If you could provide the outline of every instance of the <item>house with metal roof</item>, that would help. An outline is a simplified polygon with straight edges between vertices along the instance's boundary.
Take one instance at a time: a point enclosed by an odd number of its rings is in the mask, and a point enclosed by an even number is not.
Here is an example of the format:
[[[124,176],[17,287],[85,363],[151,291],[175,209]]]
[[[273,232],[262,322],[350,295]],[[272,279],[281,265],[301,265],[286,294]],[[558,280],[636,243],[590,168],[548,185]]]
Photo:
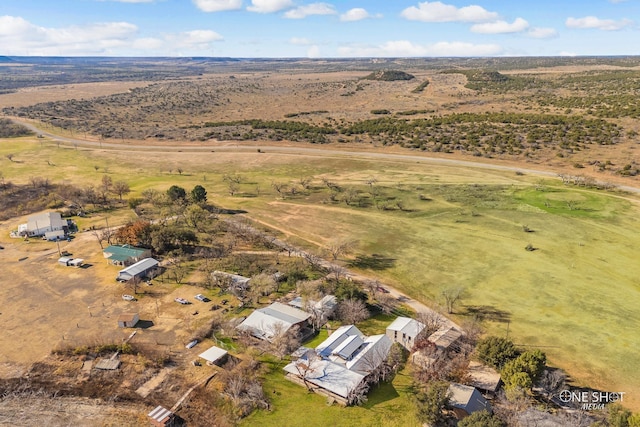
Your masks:
[[[116,280],[124,282],[131,280],[135,278],[142,279],[148,276],[158,269],[159,262],[152,258],[146,258],[124,269],[119,271]]]
[[[441,351],[446,351],[457,346],[455,345],[462,336],[462,333],[458,330],[454,328],[442,328],[435,332],[427,338],[429,341],[436,345],[437,349]]]
[[[352,394],[366,378],[386,360],[392,345],[391,340],[384,334],[367,337],[353,325],[346,325],[337,329],[324,341],[316,347],[315,352],[306,351],[296,360],[284,367],[287,378],[309,388],[309,384],[313,385],[312,390],[316,392],[327,396],[344,405],[351,404]]]
[[[107,259],[109,263],[116,265],[129,266],[143,259],[151,256],[151,250],[149,249],[135,247],[127,244],[122,245],[110,245],[103,250],[103,256]]]
[[[171,411],[167,409],[162,406],[158,406],[146,415],[149,417],[152,426],[157,427],[175,427],[184,425],[181,418],[176,415]]]
[[[258,309],[251,313],[237,328],[242,331],[248,331],[255,337],[269,341],[273,339],[276,334],[285,332],[294,326],[298,326],[303,327],[311,315],[303,311],[278,302],[275,302],[266,307]]]
[[[67,233],[69,228],[69,225],[67,221],[62,219],[60,212],[46,212],[40,214],[29,216],[27,219],[27,223],[19,225],[18,230],[18,235],[32,237],[39,236],[43,236],[47,234],[59,236],[57,232],[62,231],[63,235]]]
[[[398,317],[386,328],[386,334],[388,338],[392,340],[392,342],[400,344],[408,350],[411,351],[415,343],[415,340],[420,333],[425,327],[425,325],[413,319],[406,317]]]
[[[476,412],[485,410],[492,414],[492,409],[488,401],[484,397],[476,388],[469,386],[456,383],[451,383],[448,390],[450,395],[449,404],[459,420],[475,412]]]

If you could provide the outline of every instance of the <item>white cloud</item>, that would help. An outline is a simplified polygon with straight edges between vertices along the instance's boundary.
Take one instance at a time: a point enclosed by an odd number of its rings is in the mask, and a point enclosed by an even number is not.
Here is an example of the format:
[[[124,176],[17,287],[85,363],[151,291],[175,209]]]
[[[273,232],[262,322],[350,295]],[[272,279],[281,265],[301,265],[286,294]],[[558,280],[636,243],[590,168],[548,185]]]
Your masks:
[[[492,22],[485,23],[475,24],[471,27],[471,31],[476,33],[487,34],[495,34],[512,33],[516,33],[524,31],[529,27],[529,23],[522,18],[516,18],[513,23],[509,23],[505,21],[500,20]]]
[[[155,55],[187,51],[192,52],[210,50],[213,42],[223,40],[222,35],[210,30],[196,30],[179,33],[171,33],[158,37],[137,38],[138,28],[131,23],[120,22],[95,23],[84,26],[73,26],[57,28],[37,26],[20,17],[8,16],[0,16],[0,44],[3,48],[3,54],[12,55],[70,56],[81,55],[111,55],[132,54]]]
[[[533,27],[528,30],[526,34],[530,37],[539,39],[550,38],[558,36],[558,32],[553,28],[537,27]]]
[[[372,15],[363,8],[353,8],[341,15],[340,16],[340,20],[344,22],[349,22],[358,21],[370,18],[379,18],[383,16],[379,14]]]
[[[601,19],[594,16],[585,16],[587,17],[578,18],[568,17],[565,23],[567,28],[578,29],[598,29],[608,31],[616,31],[633,24],[632,20],[624,19],[617,21],[610,19]]]
[[[411,57],[434,56],[445,57],[468,56],[488,56],[498,54],[502,52],[502,47],[495,44],[476,44],[461,42],[442,42],[426,45],[417,44],[404,40],[398,41],[390,41],[378,46],[343,46],[338,48],[339,55],[345,57]]]
[[[296,45],[310,45],[313,43],[308,39],[304,38],[292,37],[293,38],[289,39],[289,43]]]
[[[230,10],[236,10],[242,8],[242,0],[192,0],[196,7],[201,10],[205,12],[216,12]]]
[[[337,13],[333,5],[326,3],[313,3],[306,5],[300,6],[285,13],[284,17],[291,19],[302,19],[308,16],[313,15],[333,15],[337,14]]]
[[[291,8],[295,6],[292,0],[252,0],[252,6],[247,7],[247,11],[248,10],[252,12],[263,13],[271,13],[279,11],[284,9]]]
[[[320,57],[320,48],[316,45],[312,45],[307,51],[307,57],[312,58],[316,58]]]
[[[434,2],[426,2],[418,3],[418,7],[412,6],[403,10],[400,15],[409,20],[428,22],[484,22],[498,20],[498,13],[488,11],[481,6],[473,5],[458,8],[452,5],[448,5],[438,1]]]

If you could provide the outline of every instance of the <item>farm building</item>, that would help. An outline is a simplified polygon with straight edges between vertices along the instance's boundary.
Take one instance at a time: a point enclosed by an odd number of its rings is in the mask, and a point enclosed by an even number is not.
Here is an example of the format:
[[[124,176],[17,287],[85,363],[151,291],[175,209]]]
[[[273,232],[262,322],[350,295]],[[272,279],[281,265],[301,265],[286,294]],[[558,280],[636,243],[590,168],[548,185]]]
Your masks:
[[[117,323],[118,321],[118,327],[123,328],[133,328],[139,321],[139,317],[138,313],[124,313],[118,318]]]
[[[326,322],[331,315],[335,312],[338,303],[336,297],[332,295],[327,295],[318,301],[304,301],[302,297],[297,297],[288,303],[291,306],[311,313],[312,317],[320,319],[320,322],[313,322],[317,324],[322,324]]]
[[[148,417],[150,418],[151,425],[155,427],[176,427],[184,425],[183,420],[171,411],[167,409],[162,406],[157,406],[155,409],[148,413]]]
[[[400,344],[408,350],[411,351],[415,343],[416,338],[425,327],[425,325],[413,319],[406,317],[398,317],[386,328],[386,335],[392,342]]]
[[[294,326],[304,327],[311,315],[303,311],[278,302],[275,302],[269,306],[253,311],[236,329],[250,332],[253,336],[267,341],[271,341],[277,333],[284,333]]]
[[[139,248],[126,244],[124,245],[110,245],[102,251],[104,256],[110,264],[126,266],[133,264],[151,256],[151,252],[149,249]]]
[[[473,387],[455,383],[451,383],[449,387],[450,398],[449,403],[458,419],[461,419],[475,412],[486,410],[491,413],[492,409],[489,403],[479,391]]]
[[[457,348],[457,344],[458,340],[462,337],[462,333],[454,328],[444,328],[438,330],[428,337],[429,341],[436,345],[437,349],[441,351],[446,351],[452,348]]]
[[[352,394],[367,377],[370,373],[376,369],[386,360],[392,345],[391,341],[386,335],[364,336],[354,325],[347,325],[339,328],[330,335],[325,341],[318,345],[314,352],[304,351],[300,358],[284,367],[288,379],[308,387],[311,383],[315,392],[325,395],[344,405],[349,405]]]
[[[249,288],[249,283],[251,279],[237,274],[223,272],[221,271],[214,271],[212,274],[213,279],[222,287],[244,291]]]
[[[225,359],[228,354],[228,352],[216,346],[212,346],[207,350],[199,354],[199,357],[205,360],[209,365],[221,363]]]
[[[469,384],[484,393],[495,394],[499,388],[501,379],[500,374],[492,368],[478,362],[472,361],[469,364],[468,376],[469,374]]]
[[[62,237],[68,232],[69,226],[67,221],[62,219],[60,212],[48,212],[40,214],[29,216],[27,220],[27,223],[19,225],[18,230],[18,235],[23,236],[31,237],[38,236],[44,236],[49,233],[60,231],[62,231]],[[57,235],[60,233],[55,233],[53,234]]]
[[[153,274],[157,271],[159,263],[158,261],[152,258],[146,258],[124,269],[119,271],[116,280],[121,281],[128,281],[134,278],[141,279],[149,276]]]

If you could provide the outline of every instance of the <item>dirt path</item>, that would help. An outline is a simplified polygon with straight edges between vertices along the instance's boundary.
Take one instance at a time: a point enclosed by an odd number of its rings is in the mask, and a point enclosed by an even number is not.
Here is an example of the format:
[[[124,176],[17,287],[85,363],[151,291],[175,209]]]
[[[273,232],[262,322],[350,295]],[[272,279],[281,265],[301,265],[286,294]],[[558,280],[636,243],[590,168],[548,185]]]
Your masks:
[[[541,176],[555,177],[559,174],[555,171],[526,168],[508,165],[467,160],[451,159],[414,154],[402,154],[379,152],[343,150],[328,148],[298,147],[294,146],[273,146],[266,142],[260,145],[224,145],[205,143],[198,145],[165,145],[149,143],[144,145],[125,143],[119,144],[61,136],[42,130],[32,123],[15,118],[11,118],[14,122],[24,125],[35,133],[65,144],[86,147],[123,151],[130,150],[136,151],[173,152],[179,151],[186,152],[218,151],[223,152],[255,152],[258,148],[264,152],[282,154],[316,156],[324,158],[361,158],[394,161],[406,161],[428,163],[449,166],[517,172]],[[640,194],[640,188],[626,185],[617,185],[620,190]]]

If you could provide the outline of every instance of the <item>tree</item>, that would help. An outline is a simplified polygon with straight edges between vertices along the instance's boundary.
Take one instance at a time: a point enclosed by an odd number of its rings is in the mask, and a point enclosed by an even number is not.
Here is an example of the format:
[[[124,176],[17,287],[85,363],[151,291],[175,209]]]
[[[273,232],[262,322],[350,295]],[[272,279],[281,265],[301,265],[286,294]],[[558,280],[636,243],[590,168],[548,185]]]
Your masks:
[[[334,261],[340,257],[348,254],[352,251],[357,244],[357,242],[353,240],[337,239],[339,240],[334,240],[330,242],[327,248],[332,257]]]
[[[130,222],[119,228],[114,233],[114,237],[116,241],[122,244],[128,244],[134,246],[151,247],[151,238],[152,226],[150,222],[142,220]]]
[[[191,194],[191,198],[194,203],[203,203],[207,201],[207,193],[206,189],[202,186],[200,185],[196,185],[192,190],[190,194]]]
[[[348,299],[339,303],[337,310],[337,315],[340,320],[346,324],[354,324],[360,322],[369,318],[370,314],[364,302],[360,300],[354,299]]]
[[[447,311],[449,314],[453,313],[454,307],[458,301],[463,297],[464,288],[458,287],[448,288],[443,290],[441,294],[443,297]]]
[[[417,414],[418,418],[422,423],[426,423],[432,425],[443,425],[445,420],[443,410],[449,404],[450,394],[448,388],[449,386],[447,382],[436,381],[431,383],[425,388],[420,389],[416,395],[417,405]]]
[[[239,188],[239,184],[241,183],[242,179],[240,175],[236,174],[225,174],[222,179],[227,185],[228,191],[231,196],[233,196],[237,192]]]
[[[120,201],[122,201],[123,197],[123,195],[128,194],[131,192],[130,188],[127,182],[123,181],[117,181],[113,183],[113,187],[112,189],[113,193],[119,196]]]
[[[474,412],[457,423],[458,427],[504,427],[505,425],[502,421],[484,409],[483,411]]]
[[[506,362],[501,371],[501,378],[505,385],[505,390],[510,391],[515,391],[520,390],[525,391],[529,391],[538,380],[544,370],[546,362],[546,355],[539,350],[529,351],[523,353],[516,358]]]
[[[209,216],[209,212],[204,209],[199,205],[193,204],[187,207],[184,212],[184,218],[187,225],[201,232],[201,227],[203,223],[207,220]]]
[[[100,188],[104,198],[106,199],[106,195],[111,191],[113,184],[112,178],[111,177],[107,175],[103,175]]]
[[[171,201],[174,202],[179,201],[177,202],[182,202],[184,201],[186,197],[186,193],[185,189],[181,187],[176,185],[172,185],[167,191],[167,194]]]
[[[274,325],[273,335],[270,344],[270,348],[273,354],[282,359],[300,346],[300,337],[299,328],[296,326],[286,329],[281,322]]]
[[[630,427],[629,419],[632,415],[631,411],[625,408],[621,405],[617,403],[607,406],[608,414],[608,421],[610,427]]]
[[[255,297],[255,302],[259,304],[259,298],[270,294],[275,291],[276,286],[276,282],[273,276],[265,273],[261,273],[256,275],[251,278],[251,290]]]
[[[476,354],[480,361],[499,370],[509,361],[518,357],[519,353],[513,342],[505,338],[492,336],[489,336],[479,341],[476,347]]]

